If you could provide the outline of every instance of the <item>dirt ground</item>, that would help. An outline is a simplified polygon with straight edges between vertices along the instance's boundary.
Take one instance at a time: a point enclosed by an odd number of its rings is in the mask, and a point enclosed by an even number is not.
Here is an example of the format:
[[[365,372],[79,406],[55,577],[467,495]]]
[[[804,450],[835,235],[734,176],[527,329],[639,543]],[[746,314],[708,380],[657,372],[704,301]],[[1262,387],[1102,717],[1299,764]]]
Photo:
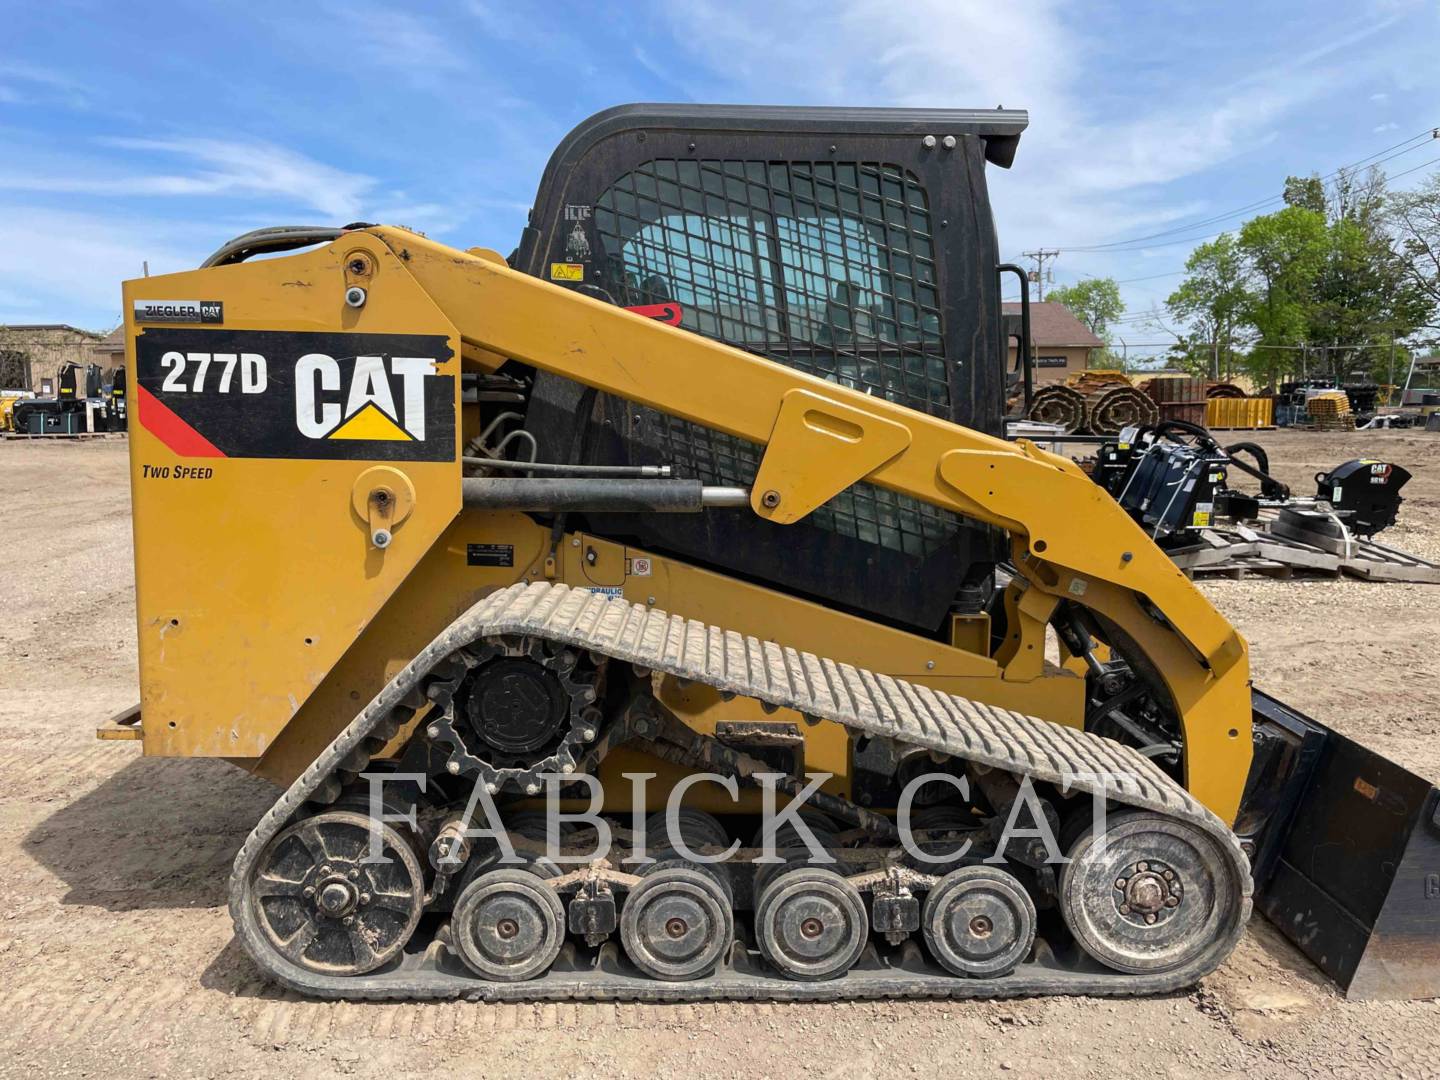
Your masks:
[[[928,1074],[1198,1077],[1219,1073],[1420,1077],[1440,1072],[1440,1003],[1347,1004],[1259,918],[1230,962],[1192,992],[1128,1003],[1086,999],[794,1006],[546,1006],[314,1004],[276,992],[231,941],[224,882],[234,851],[275,792],[221,762],[142,760],[134,744],[94,742],[95,726],[136,699],[130,517],[124,441],[0,444],[0,477],[11,535],[0,581],[0,1075],[143,1077],[173,1076],[482,1074],[647,1076],[689,1073],[713,1076]],[[1206,590],[1251,641],[1257,684],[1435,780],[1440,778],[1440,587],[1321,581],[1207,583]],[[1440,436],[1386,431],[1347,436],[1279,432],[1262,435],[1281,476],[1308,490],[1311,474],[1363,453],[1394,460],[1416,474],[1391,543],[1440,562]]]

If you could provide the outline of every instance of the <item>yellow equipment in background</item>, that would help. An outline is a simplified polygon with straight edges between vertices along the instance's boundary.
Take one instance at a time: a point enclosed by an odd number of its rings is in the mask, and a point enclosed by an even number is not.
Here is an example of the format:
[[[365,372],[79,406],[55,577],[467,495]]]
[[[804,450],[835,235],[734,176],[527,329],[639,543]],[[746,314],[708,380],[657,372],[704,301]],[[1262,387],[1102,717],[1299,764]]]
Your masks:
[[[14,405],[21,399],[17,396],[7,395],[0,395],[0,432],[14,431],[13,415]]]
[[[556,150],[519,252],[461,251],[393,226],[268,229],[234,240],[198,271],[126,282],[126,330],[133,381],[132,476],[144,753],[227,758],[287,787],[237,855],[230,902],[239,938],[267,973],[304,993],[337,997],[806,997],[1161,992],[1195,981],[1233,949],[1252,906],[1252,866],[1274,868],[1301,795],[1294,751],[1314,726],[1275,703],[1252,703],[1245,641],[1119,506],[1071,461],[1003,436],[1004,347],[984,163],[1008,165],[1026,118],[1014,112],[631,108],[593,117]],[[508,867],[461,813],[490,800],[523,852],[547,792],[568,809],[590,803],[596,833],[623,832],[618,850],[567,872],[542,859]],[[778,865],[750,838],[754,814],[790,797],[809,805],[808,836],[786,833]],[[630,854],[644,814],[680,805],[681,834],[649,869]],[[719,865],[697,855],[737,846]]]
[[[1207,399],[1205,426],[1211,429],[1260,429],[1274,427],[1274,397],[1211,397]]]

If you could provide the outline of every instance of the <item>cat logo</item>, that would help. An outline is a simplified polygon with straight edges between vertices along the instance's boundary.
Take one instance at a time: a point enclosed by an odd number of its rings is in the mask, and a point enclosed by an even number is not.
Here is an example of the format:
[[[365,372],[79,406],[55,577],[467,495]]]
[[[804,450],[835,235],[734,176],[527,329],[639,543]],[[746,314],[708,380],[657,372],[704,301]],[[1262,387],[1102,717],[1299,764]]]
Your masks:
[[[181,457],[383,461],[452,461],[456,459],[457,378],[450,340],[442,334],[325,333],[147,326],[137,337],[135,395],[139,425]]]
[[[436,374],[436,362],[433,358],[377,355],[357,356],[346,371],[334,357],[321,353],[307,353],[295,365],[295,422],[300,433],[309,439],[423,442],[426,436],[426,379]]]

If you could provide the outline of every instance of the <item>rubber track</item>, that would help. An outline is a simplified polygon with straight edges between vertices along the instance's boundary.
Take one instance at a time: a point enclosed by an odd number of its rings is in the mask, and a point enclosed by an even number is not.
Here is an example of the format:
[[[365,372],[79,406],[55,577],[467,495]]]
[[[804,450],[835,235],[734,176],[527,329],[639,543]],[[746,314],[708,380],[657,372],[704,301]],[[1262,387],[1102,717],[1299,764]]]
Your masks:
[[[230,878],[230,909],[238,937],[262,969],[280,983],[312,997],[384,1000],[470,998],[492,1000],[829,1000],[906,997],[1003,997],[1051,993],[1117,995],[1166,993],[1192,984],[1219,966],[1237,943],[1250,913],[1253,886],[1247,859],[1225,824],[1136,750],[1110,740],[625,601],[552,583],[520,583],[478,601],[392,679],[260,819],[237,854]],[[1212,835],[1230,861],[1243,895],[1238,916],[1222,938],[1190,965],[1157,975],[1123,975],[1092,965],[1030,963],[999,979],[970,979],[924,974],[904,963],[881,972],[855,970],[836,980],[807,984],[725,967],[710,977],[678,984],[627,976],[605,960],[590,970],[558,971],[525,983],[491,983],[435,960],[435,945],[423,957],[412,953],[394,970],[349,977],[316,975],[271,952],[246,902],[245,882],[266,845],[334,773],[363,770],[368,747],[388,739],[421,696],[426,676],[459,648],[493,635],[537,636],[842,724],[854,732],[898,740],[1088,793],[1098,790],[1085,774],[1107,776],[1107,799],[1187,820]]]

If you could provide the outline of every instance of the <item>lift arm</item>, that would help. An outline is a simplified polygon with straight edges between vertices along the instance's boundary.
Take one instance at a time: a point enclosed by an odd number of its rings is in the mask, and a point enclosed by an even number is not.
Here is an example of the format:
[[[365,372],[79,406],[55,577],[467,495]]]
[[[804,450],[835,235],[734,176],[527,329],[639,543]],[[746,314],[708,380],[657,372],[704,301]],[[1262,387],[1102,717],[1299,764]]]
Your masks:
[[[1073,601],[1106,618],[1143,654],[1136,666],[1164,683],[1179,715],[1185,739],[1187,787],[1228,822],[1234,818],[1250,759],[1250,704],[1247,647],[1238,633],[1124,511],[1074,463],[1024,441],[1008,442],[821,379],[512,270],[492,251],[461,252],[401,229],[378,227],[344,237],[347,250],[370,245],[381,266],[373,287],[381,287],[389,266],[403,268],[458,330],[469,359],[491,364],[510,358],[766,447],[750,498],[754,513],[779,524],[792,523],[861,479],[1000,528],[1011,534],[1016,565],[1025,582],[1011,591],[1011,639],[998,657],[1008,678],[1037,678],[1043,669],[1044,628],[1059,601]]]

